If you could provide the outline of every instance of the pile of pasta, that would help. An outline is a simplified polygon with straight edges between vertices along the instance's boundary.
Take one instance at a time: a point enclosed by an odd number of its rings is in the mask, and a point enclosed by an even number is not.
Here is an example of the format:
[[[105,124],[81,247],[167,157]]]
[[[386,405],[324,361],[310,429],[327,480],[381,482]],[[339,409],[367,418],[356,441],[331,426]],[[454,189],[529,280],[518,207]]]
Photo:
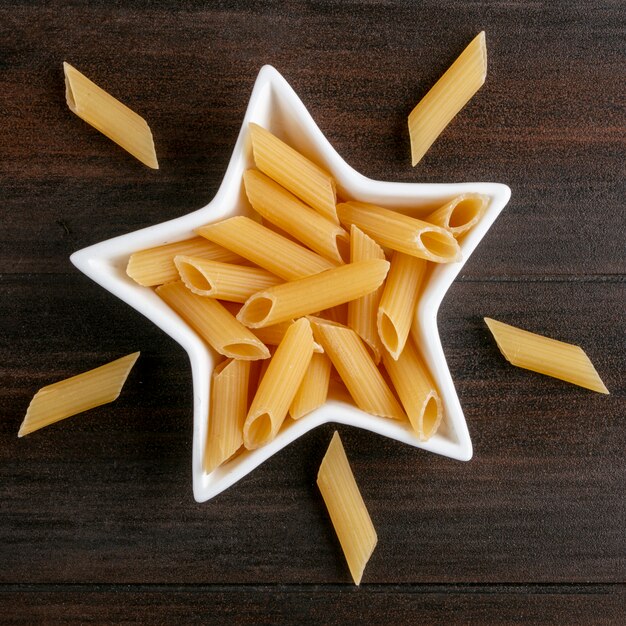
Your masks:
[[[410,331],[427,263],[453,263],[461,258],[458,240],[481,219],[489,198],[475,193],[457,196],[422,220],[359,201],[337,202],[336,184],[331,175],[261,126],[250,123],[249,132],[256,169],[247,169],[242,179],[254,217],[238,216],[202,226],[192,239],[138,252],[130,257],[126,273],[141,285],[150,287],[217,352],[226,358],[213,371],[204,468],[209,473],[241,450],[258,448],[275,438],[287,418],[298,420],[326,402],[331,377],[343,383],[358,409],[387,419],[408,420],[420,440],[426,441],[436,432],[444,414],[440,396]]]

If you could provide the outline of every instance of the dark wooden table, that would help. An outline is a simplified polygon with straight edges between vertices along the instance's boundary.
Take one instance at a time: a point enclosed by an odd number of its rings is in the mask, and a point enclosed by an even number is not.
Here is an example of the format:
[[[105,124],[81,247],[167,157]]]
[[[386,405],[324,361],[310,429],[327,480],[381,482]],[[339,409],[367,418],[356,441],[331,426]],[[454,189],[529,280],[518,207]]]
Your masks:
[[[58,623],[429,624],[624,623],[626,566],[624,347],[625,131],[625,8],[623,2],[222,2],[216,3],[34,2],[5,0],[0,7],[0,338],[1,395],[0,446],[0,622],[15,624]],[[372,178],[412,182],[497,181],[511,185],[513,197],[450,291],[438,316],[442,340],[474,443],[474,459],[466,464],[426,453],[363,431],[339,428],[380,536],[360,589],[353,586],[315,484],[316,471],[334,428],[331,424],[308,434],[211,502],[195,504],[191,490],[192,387],[188,360],[182,349],[139,314],[80,274],[67,259],[78,248],[192,211],[213,198],[227,165],[257,72],[264,63],[273,64],[293,86],[333,145],[354,167]],[[487,31],[489,70],[486,84],[414,170],[410,164],[406,115],[471,39],[482,28]],[[31,397],[39,387],[136,350],[143,354],[118,401],[20,440],[15,436]],[[61,63],[66,59],[147,118],[155,134],[161,170],[150,171],[70,113],[66,106]],[[486,315],[584,346],[612,394],[603,396],[509,366],[500,356],[481,318]]]

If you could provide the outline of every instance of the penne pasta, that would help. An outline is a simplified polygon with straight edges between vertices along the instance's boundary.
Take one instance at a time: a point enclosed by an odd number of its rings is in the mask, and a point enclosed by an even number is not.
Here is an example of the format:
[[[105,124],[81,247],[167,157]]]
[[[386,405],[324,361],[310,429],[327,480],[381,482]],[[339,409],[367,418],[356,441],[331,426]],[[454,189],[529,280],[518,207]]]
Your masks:
[[[383,282],[390,264],[385,260],[373,259],[344,265],[318,274],[278,285],[253,295],[246,302],[238,314],[237,319],[251,328],[257,328],[282,322],[325,309],[362,296],[375,290]]]
[[[383,284],[374,291],[360,298],[348,302],[348,314],[347,325],[357,332],[370,349],[377,365],[381,360],[382,345],[377,328],[377,317],[378,307],[383,288]],[[350,236],[350,259],[352,263],[369,259],[385,259],[385,255],[382,249],[376,242],[366,235],[356,226],[352,224]]]
[[[275,346],[279,345],[289,327],[294,323],[292,319],[281,323],[270,325],[260,328],[253,329],[252,332],[265,344]]]
[[[126,271],[128,276],[143,286],[155,286],[178,279],[179,275],[173,259],[178,255],[185,255],[227,263],[237,263],[243,260],[241,257],[226,249],[201,237],[193,238],[144,250],[134,253],[130,256]]]
[[[165,284],[156,289],[157,294],[175,311],[212,347],[221,354],[231,358],[247,360],[265,359],[269,357],[269,352],[267,348],[249,329],[244,326],[221,304],[216,300],[199,296],[187,289],[181,280]]]
[[[232,316],[236,317],[242,306],[242,304],[224,300],[220,300],[219,302]]]
[[[383,355],[383,363],[411,423],[420,440],[425,441],[431,438],[436,432],[440,425],[443,415],[442,403],[440,397],[429,373],[415,346],[413,341],[409,338],[403,350],[397,359],[384,350]]]
[[[377,323],[378,333],[383,344],[393,358],[397,360],[405,345],[415,313],[421,284],[426,267],[426,261],[396,251],[392,257],[390,269],[379,304],[377,316]]]
[[[334,179],[327,172],[279,139],[267,130],[254,123],[250,123],[249,127],[254,158],[257,168],[329,220],[338,223],[335,207],[336,203],[336,188]]]
[[[245,189],[251,205],[262,217],[288,233],[320,255],[338,264],[348,262],[350,258],[350,239],[347,232],[335,221],[331,221],[303,203],[297,198],[259,170],[249,169],[244,174]]]
[[[335,267],[332,262],[274,232],[258,223],[244,216],[238,216],[218,222],[206,225],[196,230],[198,234],[236,253],[272,273],[286,280],[293,280],[317,273]]]
[[[455,238],[459,238],[477,224],[484,214],[489,202],[489,197],[481,194],[471,193],[467,193],[456,197],[426,217],[425,216],[424,221],[440,226],[448,230]]]
[[[364,569],[377,543],[377,534],[372,522],[348,461],[339,434],[335,431],[328,449],[320,466],[317,479],[317,483],[329,513],[334,528],[340,543],[353,579],[356,585],[360,584]]]
[[[312,324],[315,338],[322,346],[358,407],[362,410],[375,415],[396,419],[404,419],[404,412],[370,356],[361,339],[353,330],[334,323],[327,323],[319,318],[309,318]]]
[[[313,353],[313,337],[309,320],[302,318],[290,326],[270,362],[261,380],[246,419],[243,431],[244,444],[247,449],[255,449],[274,439],[286,417],[290,406],[300,386],[311,360]]]
[[[445,229],[391,210],[374,205],[360,202],[348,202],[337,205],[337,210],[341,223],[347,226],[355,225],[381,245],[414,256],[438,263],[447,263],[461,260],[460,247],[452,235]]]
[[[257,383],[256,388],[250,399],[249,403],[251,407],[251,405],[257,390],[261,383],[264,377],[272,358],[274,355],[276,350],[276,346],[272,346],[269,348],[270,352],[270,358],[259,361],[260,365],[258,373]]]
[[[228,359],[217,366],[214,370],[212,376],[210,407],[204,458],[204,472],[209,473],[231,457],[243,445],[243,425],[246,418],[248,406],[248,396],[251,361]]]
[[[268,347],[270,354],[270,358],[256,361],[250,361],[250,368],[248,386],[247,407],[249,407],[256,392],[260,379],[261,371],[264,365],[268,364],[273,353],[273,347]]]
[[[65,75],[66,99],[68,106],[73,113],[95,128],[150,168],[159,169],[152,134],[149,127],[143,118],[102,89],[65,61],[63,65]]]
[[[112,402],[117,399],[126,380],[140,353],[136,352],[96,368],[72,377],[44,387],[37,392],[30,403],[18,433],[18,437],[22,437],[46,426],[104,404]]]
[[[263,226],[272,231],[280,235],[284,238],[289,240],[299,245],[301,244],[296,238],[286,231],[280,228],[274,224],[270,221],[266,219],[261,218],[260,222]]]
[[[344,303],[319,312],[319,317],[332,321],[336,322],[343,325],[347,325],[348,321],[348,311],[349,303]]]
[[[513,365],[562,380],[604,394],[609,393],[590,360],[583,350],[579,346],[563,342],[517,328],[490,318],[484,318],[503,356]]]
[[[294,323],[293,319],[288,321],[264,327],[252,329],[252,331],[262,342],[268,346],[276,346],[280,344],[287,330]],[[314,353],[323,353],[323,349],[318,343],[314,341],[313,348]]]
[[[252,294],[283,282],[280,278],[261,268],[223,263],[190,256],[177,255],[174,260],[177,269],[185,285],[195,294],[240,303],[245,302]]]
[[[484,31],[479,33],[432,88],[409,114],[408,121],[413,167],[417,164],[444,129],[484,83],[487,70],[487,55]]]
[[[290,406],[289,413],[292,418],[296,420],[311,412],[321,406],[326,402],[328,392],[331,368],[331,363],[329,358],[324,354],[314,353],[308,368],[300,386]]]

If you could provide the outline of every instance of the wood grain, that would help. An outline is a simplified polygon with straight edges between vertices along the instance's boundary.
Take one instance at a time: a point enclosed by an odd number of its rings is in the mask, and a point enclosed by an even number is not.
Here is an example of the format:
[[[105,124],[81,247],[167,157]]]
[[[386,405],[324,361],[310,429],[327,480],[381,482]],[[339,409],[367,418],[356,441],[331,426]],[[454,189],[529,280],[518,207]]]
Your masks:
[[[626,96],[624,40],[626,8],[622,2],[422,2],[369,0],[361,2],[158,2],[35,2],[8,0],[0,6],[0,197],[3,215],[0,242],[0,622],[7,623],[319,623],[432,623],[622,623],[626,554],[624,345]],[[334,426],[314,430],[208,504],[195,504],[191,492],[192,389],[188,360],[181,348],[129,307],[80,275],[67,257],[80,247],[184,214],[208,203],[217,191],[233,147],[256,74],[263,63],[273,64],[289,81],[340,154],[357,169],[374,178],[410,182],[491,180],[510,184],[513,198],[448,293],[438,317],[442,341],[474,442],[474,459],[466,464],[427,454],[362,431],[339,428],[380,538],[359,590],[353,589],[314,480]],[[486,30],[490,70],[484,87],[441,136],[416,169],[411,168],[406,115],[474,35]],[[15,435],[30,399],[38,387],[139,349],[143,353],[119,400],[20,440]],[[608,398],[509,366],[501,357],[482,320],[485,315],[583,346],[611,392]],[[161,171],[148,170],[67,110],[61,61],[66,60],[145,117],[153,130]]]
[[[73,586],[43,590],[28,588],[16,590],[11,587],[0,595],[12,608],[13,625],[30,626],[34,622],[49,624],[120,623],[141,625],[181,623],[263,625],[323,624],[334,625],[365,623],[374,626],[382,624],[424,623],[435,626],[461,623],[471,626],[502,626],[510,624],[548,624],[559,626],[565,623],[572,626],[607,625],[614,623],[612,616],[622,615],[626,594],[623,586],[573,586],[569,587],[503,586],[364,586],[359,589],[340,586],[254,586],[241,588],[224,586],[146,587],[133,585],[109,587],[94,586],[88,590]]]

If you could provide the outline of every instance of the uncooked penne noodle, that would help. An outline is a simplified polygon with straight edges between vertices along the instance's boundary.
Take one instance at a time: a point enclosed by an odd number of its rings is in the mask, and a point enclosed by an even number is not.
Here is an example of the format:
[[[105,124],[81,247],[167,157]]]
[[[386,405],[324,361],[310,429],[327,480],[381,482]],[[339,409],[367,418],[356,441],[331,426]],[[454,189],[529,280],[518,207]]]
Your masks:
[[[609,393],[590,360],[583,350],[578,346],[553,339],[514,327],[490,318],[484,318],[503,356],[513,365],[562,380],[604,394]]]
[[[63,65],[65,75],[66,99],[68,106],[72,112],[109,138],[150,168],[159,169],[152,134],[149,127],[143,118],[102,89],[65,61]]]
[[[313,355],[313,337],[309,320],[302,318],[290,326],[271,360],[261,381],[248,413],[243,429],[244,445],[249,449],[255,449],[274,439],[286,417],[290,406],[300,386]]]
[[[325,317],[320,314],[316,315],[308,315],[307,318],[309,320],[314,331],[314,340],[315,338],[315,326],[321,324],[326,324],[340,327],[341,328],[345,328],[347,323],[347,309],[346,312],[345,321],[338,321]],[[336,384],[345,389],[345,386],[340,376],[335,368],[331,368],[330,378],[331,382]],[[329,311],[336,309],[336,306],[332,309],[329,309]],[[325,352],[322,347],[321,351],[325,354]]]
[[[220,300],[220,302],[223,306],[232,316],[236,317],[242,306],[242,304],[224,300]]]
[[[377,327],[377,319],[378,307],[383,288],[383,284],[374,291],[362,297],[348,302],[348,316],[347,325],[357,332],[366,343],[372,352],[375,363],[379,363],[381,358],[382,346]],[[356,226],[352,224],[350,236],[350,259],[352,263],[369,259],[385,259],[385,254],[381,247]]]
[[[295,322],[292,320],[281,322],[281,323],[270,325],[260,328],[253,329],[252,332],[265,344],[275,346],[279,345],[288,329]]]
[[[321,318],[336,322],[343,325],[348,325],[348,315],[349,303],[344,303],[339,305],[338,305],[322,311],[318,314]]]
[[[185,255],[227,263],[238,263],[244,260],[240,256],[202,237],[196,237],[189,239],[144,250],[132,254],[129,259],[126,272],[136,282],[144,286],[155,286],[178,279],[179,275],[173,259],[178,255]]]
[[[249,329],[244,326],[221,304],[217,300],[196,295],[189,290],[181,280],[165,284],[156,289],[157,294],[175,311],[212,347],[219,353],[232,358],[247,360],[265,359],[269,357],[269,352],[267,348]]]
[[[196,230],[198,234],[236,253],[272,273],[286,280],[293,280],[310,275],[335,267],[332,262],[274,232],[258,223],[244,216],[238,216],[218,222],[206,225]]]
[[[477,35],[439,80],[422,99],[408,116],[408,122],[413,166],[415,166],[449,123],[466,104],[484,83],[487,70],[487,55],[484,31]]]
[[[257,168],[321,214],[332,221],[338,222],[335,209],[336,201],[336,189],[335,182],[330,174],[279,139],[267,130],[254,123],[250,123],[249,128],[252,142],[253,154]]]
[[[400,252],[395,252],[391,260],[391,267],[383,291],[378,308],[377,323],[378,332],[382,343],[394,359],[397,359],[404,348],[415,313],[420,288],[426,267],[426,260],[404,254]]]
[[[375,364],[361,339],[352,329],[332,323],[328,324],[318,318],[311,320],[316,340],[321,344],[358,407],[362,410],[375,415],[397,419],[405,419],[404,412]]]
[[[252,207],[264,218],[288,233],[320,255],[338,264],[348,262],[350,257],[350,239],[348,233],[335,221],[331,221],[303,203],[296,197],[273,180],[258,170],[251,169],[243,173],[246,193]]]
[[[291,404],[289,411],[290,416],[295,420],[300,418],[321,406],[326,402],[328,391],[331,367],[331,362],[327,355],[314,353],[308,368],[300,386]]]
[[[252,331],[262,342],[268,346],[275,346],[279,345],[288,329],[295,322],[292,320],[287,321],[276,324],[254,329]],[[314,353],[323,353],[323,348],[315,340],[313,349]]]
[[[355,585],[360,585],[364,569],[377,544],[377,535],[348,461],[339,435],[336,430],[318,472],[317,483],[325,503],[343,551]]]
[[[228,359],[218,365],[213,371],[212,378],[210,407],[204,458],[204,472],[209,473],[233,455],[243,445],[243,425],[246,418],[248,407],[248,395],[251,361]]]
[[[278,285],[257,293],[250,297],[239,312],[237,319],[252,329],[278,323],[323,310],[362,296],[375,290],[383,282],[390,264],[385,260],[373,259],[344,265],[318,274]]]
[[[174,261],[180,275],[187,288],[197,295],[206,296],[228,301],[244,303],[252,294],[283,282],[280,278],[261,268],[223,263],[190,256],[178,255]]]
[[[459,244],[451,234],[445,229],[391,210],[371,204],[351,201],[337,205],[337,210],[341,223],[346,226],[354,224],[361,230],[383,246],[431,261],[439,263],[446,263],[460,260],[461,256]]]
[[[402,352],[397,360],[386,351],[383,352],[383,363],[411,423],[420,440],[424,442],[435,434],[442,420],[443,412],[441,399],[429,373],[411,338],[409,338]]]
[[[96,368],[72,377],[44,387],[37,392],[30,403],[18,433],[19,438],[51,424],[104,404],[112,402],[117,399],[128,376],[140,353],[136,352]]]
[[[274,224],[270,221],[266,219],[261,218],[261,222],[260,222],[263,226],[289,240],[300,245],[300,241],[297,241],[295,237],[286,231],[280,228]]]
[[[466,193],[456,197],[426,217],[425,216],[424,221],[440,226],[446,229],[456,238],[460,237],[477,224],[484,214],[489,202],[489,197],[485,195],[473,193]]]
[[[250,398],[250,406],[263,379],[270,363],[271,362],[271,358],[256,362],[261,364],[258,371],[257,382],[255,389]],[[270,346],[269,351],[272,358],[276,351],[276,346]]]

